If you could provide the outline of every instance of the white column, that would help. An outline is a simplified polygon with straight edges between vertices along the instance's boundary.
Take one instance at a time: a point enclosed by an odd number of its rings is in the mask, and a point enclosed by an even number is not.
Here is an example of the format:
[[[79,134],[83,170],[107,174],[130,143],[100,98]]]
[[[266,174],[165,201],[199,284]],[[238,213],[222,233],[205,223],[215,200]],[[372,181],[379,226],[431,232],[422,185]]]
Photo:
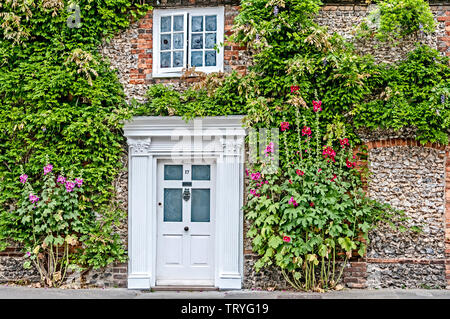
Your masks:
[[[241,289],[242,278],[240,254],[241,256],[241,222],[240,218],[241,204],[240,196],[241,186],[243,179],[240,168],[241,164],[241,152],[242,142],[233,138],[222,141],[224,148],[224,153],[218,161],[217,168],[217,191],[216,196],[217,218],[216,223],[217,245],[217,251],[218,273],[216,278],[217,286],[221,289]]]
[[[149,138],[145,139],[128,138],[129,150],[129,183],[128,234],[129,265],[128,266],[128,289],[149,289],[152,279],[151,254],[152,245],[150,236],[152,227],[152,221],[149,209],[151,201],[153,173],[152,164],[152,156],[146,155],[151,142]]]

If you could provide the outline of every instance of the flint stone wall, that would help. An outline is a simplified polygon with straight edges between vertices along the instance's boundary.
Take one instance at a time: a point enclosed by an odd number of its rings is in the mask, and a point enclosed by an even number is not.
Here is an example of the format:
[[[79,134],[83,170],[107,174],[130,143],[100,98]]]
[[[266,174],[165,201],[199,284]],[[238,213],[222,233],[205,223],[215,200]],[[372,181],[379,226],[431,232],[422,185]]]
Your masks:
[[[445,203],[445,151],[437,149],[418,146],[392,146],[369,149],[369,167],[371,174],[368,191],[370,197],[389,204],[396,208],[404,211],[406,216],[410,218],[406,224],[408,226],[419,226],[423,231],[419,233],[410,231],[402,232],[395,231],[387,225],[382,225],[376,230],[370,233],[369,237],[371,241],[367,253],[367,280],[368,287],[376,288],[393,287],[399,288],[406,287],[422,288],[426,285],[434,287],[445,287],[445,229],[444,225]]]

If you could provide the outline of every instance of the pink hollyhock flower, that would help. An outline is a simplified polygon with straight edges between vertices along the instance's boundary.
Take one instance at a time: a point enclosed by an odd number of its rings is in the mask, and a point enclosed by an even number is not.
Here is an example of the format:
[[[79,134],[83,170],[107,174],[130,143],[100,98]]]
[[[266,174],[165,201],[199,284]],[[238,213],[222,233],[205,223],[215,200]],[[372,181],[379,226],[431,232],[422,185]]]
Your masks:
[[[266,184],[270,183],[266,180],[265,183]]]
[[[262,176],[261,175],[258,171],[257,173],[252,173],[251,175],[251,179],[254,180],[260,180],[258,179]]]
[[[255,197],[257,195],[256,192],[255,188],[254,190],[253,188],[251,191],[250,189],[250,194],[254,195]]]
[[[318,170],[318,173],[322,171],[322,169],[320,167]]]
[[[249,176],[249,172],[247,168],[246,170],[245,168],[246,176]]]
[[[25,184],[28,178],[28,176],[26,174],[22,174],[19,178],[21,183]]]
[[[29,251],[25,254],[29,257],[31,256],[31,253]]]
[[[273,153],[274,151],[274,146],[273,142],[270,142],[267,146],[265,150],[264,150],[266,158],[268,155],[269,157],[269,153]]]
[[[291,93],[295,93],[294,92],[299,90],[299,86],[291,86]]]
[[[52,171],[53,167],[53,165],[49,164],[45,166],[44,169],[44,175],[45,175],[50,172]]]
[[[75,178],[75,182],[77,186],[77,187],[81,187],[83,183],[83,179],[79,178],[81,179]]]
[[[283,241],[287,243],[289,243],[291,241],[291,237],[285,235],[284,237],[283,235]]]
[[[311,102],[313,103],[313,111],[315,112],[322,111],[321,104],[323,103],[320,101],[315,101]]]
[[[72,192],[73,188],[74,190],[75,184],[74,182],[66,181],[66,191],[68,192]]]
[[[304,175],[304,172],[299,169],[297,169],[296,172],[297,175],[302,176]]]
[[[289,122],[281,122],[280,127],[281,125],[281,131],[284,131],[289,129]]]
[[[302,128],[302,133],[303,137],[305,135],[310,136],[312,132],[311,133],[311,128],[306,126],[304,126],[303,130]]]
[[[292,184],[292,182],[289,178],[289,183]]]
[[[298,204],[293,197],[291,197],[288,202],[288,203],[293,205],[294,207],[298,206]]]
[[[65,184],[66,180],[66,178],[60,175],[59,175],[57,179],[57,183]]]
[[[31,202],[32,203],[37,203],[35,202],[39,201],[39,197],[30,193],[29,198],[29,199]]]

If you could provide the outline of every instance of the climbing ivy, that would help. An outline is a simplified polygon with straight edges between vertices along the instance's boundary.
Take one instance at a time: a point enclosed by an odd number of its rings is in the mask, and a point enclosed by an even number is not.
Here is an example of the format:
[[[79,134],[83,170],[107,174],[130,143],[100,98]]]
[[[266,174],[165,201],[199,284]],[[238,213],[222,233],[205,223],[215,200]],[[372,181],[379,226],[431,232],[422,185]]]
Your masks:
[[[79,204],[85,210],[96,212],[84,221],[92,236],[84,236],[88,247],[78,260],[81,268],[99,267],[123,258],[124,252],[119,238],[112,232],[121,214],[116,202],[112,200],[114,195],[113,182],[122,166],[123,149],[122,121],[130,116],[122,88],[115,73],[98,52],[98,46],[121,29],[128,27],[134,18],[140,18],[150,7],[138,0],[80,0],[76,4],[66,0],[4,0],[0,6],[0,103],[0,247],[9,244],[11,227],[6,221],[11,219],[11,215],[18,214],[16,207],[22,189],[18,176],[25,172],[34,182],[33,187],[38,193],[43,186],[40,177],[44,165],[49,162],[60,170],[85,178],[84,198]]]

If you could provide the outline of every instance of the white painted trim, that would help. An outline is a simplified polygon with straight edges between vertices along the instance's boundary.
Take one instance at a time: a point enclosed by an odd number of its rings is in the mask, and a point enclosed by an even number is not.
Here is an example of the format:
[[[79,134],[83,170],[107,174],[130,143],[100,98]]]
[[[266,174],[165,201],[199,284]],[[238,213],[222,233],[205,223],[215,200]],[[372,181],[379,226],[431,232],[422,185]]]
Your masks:
[[[183,149],[179,152],[184,156],[191,158],[201,157],[216,160],[216,204],[215,236],[214,286],[220,289],[240,289],[242,284],[243,270],[243,222],[242,218],[243,184],[243,162],[244,150],[243,143],[246,132],[242,125],[243,116],[231,116],[227,117],[208,117],[187,122],[179,117],[136,117],[125,124],[124,131],[129,147],[129,234],[128,289],[147,289],[155,286],[156,262],[156,246],[157,234],[156,230],[157,184],[157,159],[170,159],[173,148],[179,141],[173,138],[179,135],[194,139],[194,147],[190,149]],[[202,137],[198,140],[199,145],[195,146],[196,137]],[[206,148],[211,144],[214,148]]]
[[[182,73],[182,68],[174,68],[160,69],[160,18],[163,16],[168,16],[184,14],[185,18],[184,35],[184,58],[183,56],[184,66],[190,67],[190,54],[191,50],[189,50],[189,54],[186,58],[186,52],[188,43],[187,39],[190,43],[190,31],[188,34],[187,25],[191,26],[186,19],[187,14],[200,14],[204,15],[213,14],[217,14],[217,33],[216,44],[224,43],[224,27],[225,13],[224,6],[219,6],[215,7],[207,7],[167,9],[154,9],[153,14],[153,54],[152,78],[162,78],[181,77]],[[219,52],[216,56],[216,66],[212,67],[196,67],[195,70],[207,73],[218,72],[223,72],[224,68],[224,47],[219,47]]]

